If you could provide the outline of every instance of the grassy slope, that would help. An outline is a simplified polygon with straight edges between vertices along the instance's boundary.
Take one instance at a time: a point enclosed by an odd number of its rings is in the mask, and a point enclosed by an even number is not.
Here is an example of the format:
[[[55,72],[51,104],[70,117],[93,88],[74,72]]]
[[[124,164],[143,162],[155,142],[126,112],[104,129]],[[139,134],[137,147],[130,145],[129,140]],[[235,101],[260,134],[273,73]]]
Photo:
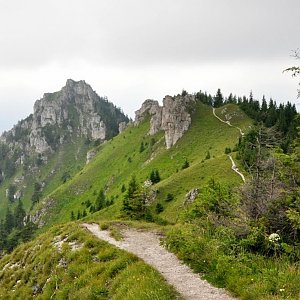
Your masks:
[[[31,175],[26,177],[22,184],[24,192],[22,199],[25,208],[28,212],[31,206],[31,197],[33,193],[34,183],[35,181],[44,182],[46,183],[45,187],[43,191],[43,195],[46,195],[50,193],[63,183],[62,182],[61,178],[64,172],[68,171],[72,177],[75,174],[85,165],[86,153],[88,149],[88,146],[84,144],[84,139],[78,139],[71,143],[63,145],[60,150],[53,154],[47,164],[41,166],[39,171],[35,176]],[[14,182],[14,178],[22,175],[22,171],[20,168],[14,177],[4,182],[0,187],[0,219],[4,218],[7,209],[8,201],[5,196],[5,192],[9,185]]]
[[[110,219],[118,218],[123,196],[120,191],[122,184],[127,184],[132,174],[136,175],[141,184],[145,181],[153,169],[159,169],[162,180],[157,186],[159,193],[156,201],[162,202],[166,210],[160,215],[168,221],[175,221],[178,212],[184,201],[184,196],[190,189],[203,186],[211,177],[235,185],[241,183],[241,178],[231,170],[231,163],[224,151],[225,147],[233,147],[239,138],[239,132],[236,128],[230,127],[214,118],[211,107],[199,103],[193,117],[192,125],[189,131],[180,139],[176,145],[169,150],[165,149],[163,134],[159,133],[153,137],[147,135],[149,127],[149,119],[137,127],[132,126],[128,128],[121,134],[99,148],[99,153],[92,162],[88,165],[70,181],[58,188],[50,197],[56,204],[51,213],[48,224],[64,222],[70,219],[71,211],[83,210],[82,202],[87,200],[94,201],[101,187],[107,189],[107,197],[114,196],[116,200],[114,205],[88,217],[93,220]],[[246,125],[251,121],[240,111],[238,123],[245,121]],[[165,203],[166,193],[174,193],[175,199],[170,203]],[[186,158],[191,165],[188,169],[180,170]],[[139,149],[142,141],[147,145],[145,151],[140,153]],[[210,151],[211,159],[205,160],[207,152]],[[151,148],[150,144],[152,137],[156,142]],[[127,161],[130,156],[131,162]],[[154,158],[149,162],[150,157]]]
[[[61,226],[54,227],[45,234],[28,243],[18,247],[13,253],[0,259],[0,299],[72,299],[120,299],[124,300],[139,299],[180,299],[173,290],[165,281],[158,272],[144,263],[135,256],[118,249],[92,236],[76,224],[72,223]],[[61,250],[54,244],[61,240],[65,240],[61,244]],[[72,251],[72,243],[79,248]]]

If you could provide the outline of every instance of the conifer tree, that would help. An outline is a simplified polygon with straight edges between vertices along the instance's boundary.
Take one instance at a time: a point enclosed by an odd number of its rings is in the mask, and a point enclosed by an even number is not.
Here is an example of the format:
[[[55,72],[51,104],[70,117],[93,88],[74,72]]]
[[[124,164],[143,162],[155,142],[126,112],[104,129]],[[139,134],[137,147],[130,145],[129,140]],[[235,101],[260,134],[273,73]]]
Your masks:
[[[4,227],[7,233],[10,233],[12,230],[14,226],[14,217],[10,209],[8,207],[7,209],[4,223]]]
[[[26,213],[23,207],[23,204],[21,200],[19,200],[18,203],[17,207],[15,208],[14,215],[14,226],[19,229],[23,228],[24,226],[24,218],[26,217]]]
[[[223,105],[223,101],[224,99],[220,89],[218,89],[217,92],[216,96],[214,98],[214,107],[219,107]]]
[[[105,196],[104,191],[105,190],[101,189],[96,199],[95,207],[96,211],[98,211],[104,208],[105,206],[106,200]]]

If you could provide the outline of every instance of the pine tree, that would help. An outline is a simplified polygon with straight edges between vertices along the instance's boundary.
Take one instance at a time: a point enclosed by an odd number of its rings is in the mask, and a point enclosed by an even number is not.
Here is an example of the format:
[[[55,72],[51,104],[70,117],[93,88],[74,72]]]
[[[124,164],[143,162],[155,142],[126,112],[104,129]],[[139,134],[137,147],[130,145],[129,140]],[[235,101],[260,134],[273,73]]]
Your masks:
[[[140,219],[144,218],[145,214],[146,207],[145,204],[145,199],[142,197],[140,189],[135,177],[133,175],[129,183],[127,192],[124,198],[123,203],[122,211],[129,217],[133,219]]]
[[[156,213],[158,214],[162,212],[163,212],[164,208],[162,204],[158,203],[157,202],[155,209]]]
[[[4,227],[7,233],[10,233],[12,230],[14,226],[14,217],[10,209],[8,207],[7,209],[4,223]]]
[[[142,153],[145,149],[145,147],[143,141],[141,143],[139,152]]]
[[[23,228],[24,226],[24,218],[26,217],[26,213],[23,207],[23,204],[21,200],[20,199],[16,208],[15,207],[14,216],[14,226],[19,229]]]
[[[210,152],[208,150],[205,158],[207,160],[211,158]]]
[[[168,193],[166,199],[167,202],[169,202],[173,200],[174,199],[174,195],[170,193]]]
[[[96,211],[98,211],[104,208],[105,206],[106,200],[105,196],[104,191],[105,190],[101,189],[96,199],[95,207]]]
[[[182,169],[185,169],[189,167],[189,163],[187,159],[185,159],[185,161],[182,166]]]
[[[161,178],[158,170],[156,168],[155,173],[155,183],[156,183],[160,182]]]
[[[149,177],[150,180],[154,185],[155,181],[155,172],[156,171],[152,170]]]
[[[121,188],[121,192],[124,193],[126,191],[126,187],[124,183]]]
[[[0,251],[2,251],[6,249],[6,243],[7,233],[5,229],[5,225],[2,219],[0,222]]]
[[[217,92],[216,96],[214,98],[214,107],[219,107],[223,105],[223,101],[224,99],[220,89],[218,89]]]
[[[75,220],[75,216],[73,211],[71,211],[71,221],[74,221]]]

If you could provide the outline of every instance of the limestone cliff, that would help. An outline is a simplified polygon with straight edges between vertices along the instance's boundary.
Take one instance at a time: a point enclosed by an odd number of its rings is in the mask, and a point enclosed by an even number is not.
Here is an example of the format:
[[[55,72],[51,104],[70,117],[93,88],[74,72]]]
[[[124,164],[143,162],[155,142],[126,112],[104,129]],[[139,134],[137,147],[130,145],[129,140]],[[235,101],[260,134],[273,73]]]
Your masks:
[[[104,141],[118,134],[120,123],[122,128],[125,128],[129,120],[124,114],[104,97],[99,97],[89,84],[84,81],[76,81],[69,79],[66,84],[60,91],[52,93],[45,93],[42,98],[35,102],[33,114],[13,127],[13,129],[2,134],[0,138],[0,144],[5,154],[1,154],[6,160],[13,159],[12,164],[15,166],[24,162],[22,158],[34,155],[40,155],[44,160],[63,145],[74,141],[78,138],[83,138],[90,141]],[[6,174],[4,163],[0,161],[0,173]]]
[[[168,149],[174,145],[183,135],[189,128],[191,124],[191,117],[190,112],[195,102],[195,97],[192,95],[187,95],[183,96],[179,95],[174,97],[166,96],[163,100],[163,106],[161,107],[157,101],[151,100],[147,100],[143,103],[141,108],[135,112],[135,124],[137,125],[141,123],[148,116],[150,116],[150,127],[149,134],[152,135],[156,134],[158,131],[163,130],[165,133],[165,138],[166,146]]]

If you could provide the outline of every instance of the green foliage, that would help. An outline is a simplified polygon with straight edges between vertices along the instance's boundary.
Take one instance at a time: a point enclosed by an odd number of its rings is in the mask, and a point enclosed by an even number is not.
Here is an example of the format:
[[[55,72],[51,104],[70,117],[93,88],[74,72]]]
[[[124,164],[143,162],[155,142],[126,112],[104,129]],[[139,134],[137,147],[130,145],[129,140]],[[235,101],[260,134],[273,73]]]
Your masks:
[[[35,182],[34,187],[34,191],[31,198],[33,205],[37,203],[41,199],[42,195],[42,187],[41,183],[37,182]]]
[[[95,210],[98,211],[104,208],[105,207],[106,199],[105,194],[103,189],[101,189],[96,199],[95,206]]]
[[[188,168],[189,167],[189,163],[187,159],[188,158],[186,158],[181,168],[182,170]]]
[[[224,98],[222,94],[220,89],[218,89],[215,98],[214,96],[214,100],[213,103],[214,107],[219,107],[223,105]]]
[[[124,193],[126,191],[126,187],[124,183],[121,188],[121,193]]]
[[[63,183],[66,183],[71,177],[71,176],[69,172],[70,171],[66,171],[62,174],[61,179]]]
[[[150,222],[153,222],[153,217],[150,210],[147,207],[147,203],[151,197],[151,188],[147,186],[140,187],[136,180],[136,178],[133,174],[129,183],[128,188],[123,200],[123,204],[121,210],[123,216],[135,220],[139,220],[143,219]]]
[[[230,154],[232,151],[230,147],[226,147],[224,153],[226,154]]]
[[[159,171],[156,169],[157,170],[152,170],[150,174],[149,179],[153,184],[155,184],[159,182],[160,182],[161,178],[160,177]]]
[[[155,207],[155,212],[158,214],[164,211],[164,208],[162,204],[161,203],[157,203]]]
[[[56,125],[52,125],[48,124],[43,127],[42,128],[42,132],[45,137],[47,143],[52,149],[56,150],[60,144],[60,136],[59,127]]]
[[[148,299],[150,294],[153,299],[171,300],[179,299],[173,289],[164,281],[159,273],[133,255],[117,249],[91,235],[78,225],[70,223],[64,226],[55,227],[34,240],[19,247],[12,253],[1,258],[0,263],[1,272],[0,283],[0,299],[52,299],[123,299],[127,300],[136,299]],[[57,241],[62,243],[61,249],[56,245]],[[77,249],[72,249],[71,244],[76,244]]]
[[[211,157],[210,151],[207,151],[205,158],[205,160],[209,160]]]
[[[220,225],[212,235],[210,231],[195,225],[180,224],[175,226],[168,231],[165,241],[166,246],[180,258],[190,265],[197,273],[205,274],[205,278],[217,286],[226,288],[242,299],[297,299],[299,294],[300,284],[298,279],[299,273],[298,265],[290,262],[289,257],[284,255],[279,259],[267,258],[258,254],[254,254],[243,251],[237,243],[236,238],[231,229]]]
[[[23,204],[21,200],[18,200],[18,203],[15,209],[14,214],[14,227],[18,228],[16,229],[21,229],[24,225],[24,220],[26,216],[26,213],[23,207]]]
[[[16,185],[10,184],[8,188],[7,195],[8,200],[12,202],[14,201],[14,196],[17,190],[17,189]]]
[[[33,223],[29,222],[26,216],[25,210],[24,210],[22,201],[19,199],[18,203],[13,212],[8,208],[5,217],[5,221],[1,220],[0,225],[0,253],[10,252],[18,245],[31,239],[36,229],[36,227]]]
[[[168,193],[166,199],[167,202],[169,202],[173,200],[174,200],[174,195],[172,193]]]
[[[141,153],[145,150],[145,146],[143,140],[141,143],[139,152]]]

